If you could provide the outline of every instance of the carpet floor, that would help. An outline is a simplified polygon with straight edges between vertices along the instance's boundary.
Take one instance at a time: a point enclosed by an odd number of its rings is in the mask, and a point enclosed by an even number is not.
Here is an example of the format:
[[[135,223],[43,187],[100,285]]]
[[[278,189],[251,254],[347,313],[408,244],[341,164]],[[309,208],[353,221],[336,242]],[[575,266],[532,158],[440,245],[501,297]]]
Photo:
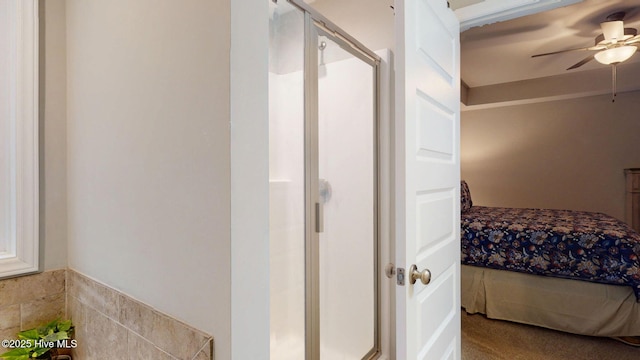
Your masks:
[[[630,346],[609,338],[593,337],[576,335],[543,328],[504,321],[487,319],[484,315],[479,314],[469,315],[462,309],[462,360],[469,360],[611,360],[640,360],[640,347]]]

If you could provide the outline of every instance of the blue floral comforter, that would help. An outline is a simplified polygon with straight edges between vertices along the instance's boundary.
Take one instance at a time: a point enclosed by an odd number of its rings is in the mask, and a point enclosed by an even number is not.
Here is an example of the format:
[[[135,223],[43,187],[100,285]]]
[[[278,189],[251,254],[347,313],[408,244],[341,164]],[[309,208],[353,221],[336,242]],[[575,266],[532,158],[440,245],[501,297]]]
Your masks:
[[[468,265],[507,270],[532,274],[584,280],[601,283],[631,286],[635,292],[636,298],[640,303],[640,235],[623,222],[605,214],[564,210],[500,208],[492,207],[473,206],[466,212],[461,214],[462,263]]]

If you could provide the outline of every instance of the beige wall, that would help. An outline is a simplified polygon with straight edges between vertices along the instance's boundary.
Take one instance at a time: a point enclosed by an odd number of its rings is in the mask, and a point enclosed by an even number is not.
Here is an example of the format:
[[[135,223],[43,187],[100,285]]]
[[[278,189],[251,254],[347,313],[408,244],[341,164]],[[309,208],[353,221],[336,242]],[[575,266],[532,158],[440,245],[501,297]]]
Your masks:
[[[582,210],[604,212],[624,221],[624,168],[640,166],[640,92],[618,94],[616,102],[612,104],[610,94],[606,95],[480,110],[464,111],[461,117],[461,176],[468,181],[475,205],[518,207],[537,207]]]
[[[65,23],[65,7],[64,0],[48,0],[40,2],[40,55],[41,59],[40,74],[41,99],[40,104],[41,139],[40,165],[41,169],[40,186],[40,200],[41,204],[40,219],[40,232],[44,270],[58,269],[65,268],[67,263],[66,160],[66,52]]]
[[[268,142],[267,61],[268,43],[267,2],[255,0],[231,3],[227,0],[151,1],[110,1],[42,0],[42,107],[43,142],[41,212],[45,269],[68,267],[214,336],[216,359],[257,358],[269,352],[268,271],[261,271],[247,279],[247,270],[268,268]],[[252,346],[246,346],[246,337],[252,338]]]
[[[68,0],[66,4],[67,74],[68,263],[70,268],[99,281],[214,336],[216,344],[216,359],[230,359],[231,300],[230,269],[230,62],[230,4],[225,0],[158,1],[154,0]]]

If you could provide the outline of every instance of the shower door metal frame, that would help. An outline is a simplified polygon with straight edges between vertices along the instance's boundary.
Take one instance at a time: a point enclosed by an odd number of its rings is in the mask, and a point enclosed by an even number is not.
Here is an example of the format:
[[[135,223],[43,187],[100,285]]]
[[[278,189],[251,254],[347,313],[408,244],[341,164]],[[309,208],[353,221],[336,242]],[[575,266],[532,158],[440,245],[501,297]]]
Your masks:
[[[378,206],[380,193],[379,184],[379,174],[380,82],[380,57],[345,32],[301,0],[286,0],[302,10],[305,14],[304,55],[304,118],[305,153],[304,157],[305,167],[305,359],[310,360],[320,360],[320,286],[319,225],[321,215],[319,201],[319,166],[318,122],[319,117],[318,70],[318,35],[326,36],[348,52],[372,67],[374,97],[373,122],[374,131],[373,138],[373,199],[374,227],[373,231],[374,243],[373,255],[374,260],[374,346],[362,359],[376,359],[380,354],[380,311],[380,275],[379,242],[380,213]]]

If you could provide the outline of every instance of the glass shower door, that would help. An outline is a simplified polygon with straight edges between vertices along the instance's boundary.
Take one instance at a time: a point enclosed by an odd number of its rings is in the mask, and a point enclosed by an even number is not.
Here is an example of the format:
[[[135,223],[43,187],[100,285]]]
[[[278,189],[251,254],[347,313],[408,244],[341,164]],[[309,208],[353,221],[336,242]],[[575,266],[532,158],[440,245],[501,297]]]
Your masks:
[[[375,67],[347,44],[318,29],[318,118],[317,122],[319,209],[319,288],[320,358],[324,360],[353,359],[363,359],[374,353],[376,348],[377,297],[376,293],[376,219],[376,100]]]
[[[271,358],[281,360],[356,360],[375,358],[379,349],[378,321],[377,210],[377,68],[379,59],[344,33],[326,28],[328,21],[300,1],[270,2],[269,116],[270,138],[270,258]]]

